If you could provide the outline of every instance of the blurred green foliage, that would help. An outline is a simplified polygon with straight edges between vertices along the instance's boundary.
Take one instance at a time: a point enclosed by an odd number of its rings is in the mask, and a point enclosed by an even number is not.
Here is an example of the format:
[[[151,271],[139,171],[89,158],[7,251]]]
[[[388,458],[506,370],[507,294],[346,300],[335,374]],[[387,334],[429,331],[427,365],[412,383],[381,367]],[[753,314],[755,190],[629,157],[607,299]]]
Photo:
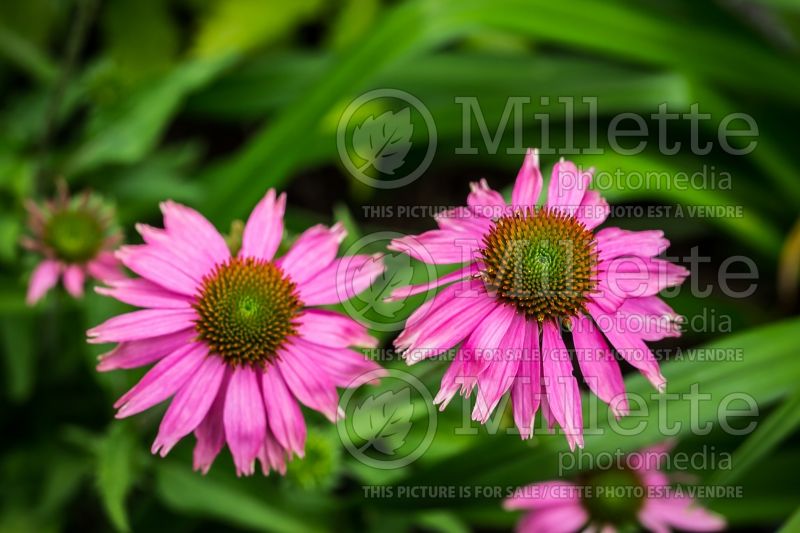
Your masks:
[[[145,413],[125,422],[113,421],[112,401],[134,382],[137,372],[95,373],[93,362],[102,349],[84,344],[83,331],[123,307],[92,294],[78,303],[57,290],[33,310],[24,305],[25,284],[35,261],[17,246],[24,229],[23,200],[53,194],[56,177],[65,176],[73,189],[91,188],[116,201],[121,225],[132,242],[134,221],[158,222],[158,202],[168,197],[200,208],[223,230],[246,215],[268,186],[289,190],[288,233],[293,236],[312,223],[342,220],[350,232],[345,249],[375,231],[414,232],[431,226],[431,220],[377,220],[365,217],[360,204],[460,205],[471,181],[485,174],[494,186],[508,188],[522,158],[505,153],[514,136],[505,134],[497,154],[456,155],[465,126],[457,96],[476,96],[490,128],[500,123],[508,98],[597,97],[602,128],[616,112],[655,113],[662,102],[678,113],[695,103],[715,118],[703,124],[702,138],[715,140],[720,117],[735,110],[749,113],[759,122],[758,148],[746,157],[732,157],[717,148],[706,156],[660,154],[654,141],[639,156],[616,156],[600,135],[602,154],[575,158],[596,168],[693,174],[706,165],[733,176],[731,189],[614,187],[605,192],[611,201],[635,205],[742,206],[743,217],[658,220],[681,257],[695,246],[711,258],[692,277],[714,286],[723,259],[736,253],[754,257],[759,270],[758,292],[743,300],[714,291],[702,300],[683,289],[669,302],[688,318],[709,314],[730,319],[729,327],[688,329],[684,337],[664,347],[741,348],[742,361],[673,361],[663,365],[673,393],[687,393],[694,382],[713,397],[699,408],[700,421],[715,421],[724,395],[743,392],[757,399],[763,424],[746,438],[715,431],[705,439],[682,432],[680,450],[698,450],[711,441],[721,451],[734,452],[734,471],[700,471],[708,482],[743,485],[745,499],[704,502],[727,516],[733,527],[773,529],[792,517],[785,530],[797,529],[800,493],[793,475],[800,463],[797,435],[800,370],[796,341],[800,325],[792,309],[777,306],[779,292],[791,303],[798,273],[788,270],[790,283],[777,287],[776,271],[800,251],[784,245],[800,210],[800,177],[794,125],[800,117],[800,7],[792,0],[731,2],[651,1],[439,0],[294,0],[29,0],[0,3],[0,342],[3,360],[0,531],[237,529],[279,531],[325,531],[341,529],[459,531],[510,528],[518,516],[501,510],[498,498],[409,500],[364,498],[362,485],[518,485],[554,477],[563,437],[543,435],[527,442],[475,426],[477,435],[456,434],[462,422],[459,404],[442,414],[432,448],[417,462],[392,472],[369,468],[343,450],[334,430],[309,412],[309,455],[304,464],[291,464],[287,477],[236,479],[225,453],[206,477],[191,471],[191,438],[162,460],[148,455],[160,412]],[[365,90],[386,87],[408,91],[424,102],[435,119],[439,145],[433,165],[422,178],[399,192],[364,187],[342,168],[336,148],[336,121],[348,103]],[[402,304],[381,302],[393,287],[427,278],[421,266],[393,260],[388,273],[355,307],[373,322],[398,322],[423,300],[417,296]],[[610,433],[587,437],[586,451],[631,450],[661,439],[653,423],[662,408],[651,399],[648,430],[632,438]],[[384,435],[386,449],[401,450],[422,438],[425,404],[414,405],[409,431]],[[407,370],[435,391],[445,364],[431,362]],[[559,148],[565,139],[565,108],[551,106],[551,144]],[[575,146],[586,144],[586,107],[575,107]],[[647,396],[649,387],[639,375],[628,376],[628,389]],[[527,115],[525,138],[535,145],[541,133]],[[675,401],[668,417],[685,421],[688,405]],[[669,136],[688,144],[689,130],[675,124]],[[650,220],[613,219],[613,223],[636,230]],[[387,347],[396,331],[379,328],[375,332]],[[379,399],[392,392],[388,383],[368,391]],[[79,49],[72,66],[66,53],[72,41]],[[76,22],[83,13],[88,23],[83,36]],[[371,244],[367,251],[381,251],[386,239]],[[482,146],[477,127],[472,127],[473,144]]]

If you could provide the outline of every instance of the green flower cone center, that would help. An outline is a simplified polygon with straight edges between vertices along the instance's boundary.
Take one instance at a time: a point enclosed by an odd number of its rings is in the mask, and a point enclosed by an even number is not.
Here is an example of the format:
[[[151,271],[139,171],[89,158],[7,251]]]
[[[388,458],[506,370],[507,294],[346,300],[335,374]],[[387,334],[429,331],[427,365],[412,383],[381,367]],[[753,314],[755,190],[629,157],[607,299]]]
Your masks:
[[[104,226],[92,213],[78,210],[66,210],[54,213],[47,223],[44,235],[45,242],[55,253],[58,258],[69,263],[81,263],[91,260],[102,248],[104,240]]]
[[[199,338],[208,344],[211,351],[220,355],[230,364],[264,364],[275,359],[280,348],[289,337],[297,333],[295,320],[302,306],[296,291],[296,286],[274,263],[252,259],[232,258],[227,263],[217,266],[214,272],[205,278],[199,295],[194,305],[199,317],[195,326]]]
[[[593,235],[576,218],[547,210],[529,211],[498,219],[489,233],[484,239],[483,260],[485,265],[482,275],[488,291],[507,303],[514,305],[521,312],[540,321],[550,318],[565,319],[584,311],[588,296],[596,284],[596,255]]]
[[[628,469],[618,470],[614,469],[590,474],[586,480],[584,496],[582,502],[589,514],[592,523],[611,524],[620,527],[637,522],[637,516],[643,505],[646,496],[644,487],[637,473]]]

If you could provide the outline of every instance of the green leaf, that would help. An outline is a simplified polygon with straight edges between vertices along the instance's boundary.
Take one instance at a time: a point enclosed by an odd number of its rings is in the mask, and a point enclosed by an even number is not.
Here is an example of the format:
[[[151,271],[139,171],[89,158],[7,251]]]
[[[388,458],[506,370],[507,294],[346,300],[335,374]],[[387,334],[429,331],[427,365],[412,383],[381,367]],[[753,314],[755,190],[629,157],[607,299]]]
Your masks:
[[[29,316],[3,316],[0,322],[0,337],[2,341],[2,351],[5,359],[6,377],[6,390],[9,397],[15,402],[22,402],[28,399],[32,391],[37,366],[36,355],[34,348],[35,329],[35,317]]]
[[[792,533],[800,531],[800,508],[798,508],[780,529],[777,533]]]
[[[319,527],[305,520],[287,513],[280,505],[274,505],[275,499],[262,492],[257,496],[245,491],[239,485],[214,479],[189,471],[184,464],[174,465],[161,462],[157,468],[157,490],[161,500],[178,512],[211,517],[247,528],[273,532],[320,531]]]
[[[125,500],[134,480],[134,472],[136,448],[135,434],[129,430],[127,424],[119,422],[114,422],[99,446],[97,460],[97,486],[105,509],[115,528],[120,531],[129,531],[130,527],[125,504]]]
[[[800,387],[772,413],[764,420],[760,422],[757,428],[734,453],[732,457],[733,468],[729,470],[721,470],[712,478],[711,485],[729,485],[737,481],[760,462],[763,458],[767,457],[800,426]]]
[[[316,12],[322,4],[319,0],[296,0],[289,2],[278,0],[213,0],[210,9],[204,18],[197,36],[193,53],[198,57],[213,57],[235,53],[244,53],[256,47],[273,41],[289,33],[298,24]]]
[[[183,64],[162,77],[146,84],[122,101],[98,111],[89,122],[81,145],[67,162],[65,172],[70,175],[89,171],[103,164],[114,163],[132,163],[138,161],[154,147],[180,104],[189,93],[208,82],[229,64],[231,58],[218,58],[211,60],[197,60]]]

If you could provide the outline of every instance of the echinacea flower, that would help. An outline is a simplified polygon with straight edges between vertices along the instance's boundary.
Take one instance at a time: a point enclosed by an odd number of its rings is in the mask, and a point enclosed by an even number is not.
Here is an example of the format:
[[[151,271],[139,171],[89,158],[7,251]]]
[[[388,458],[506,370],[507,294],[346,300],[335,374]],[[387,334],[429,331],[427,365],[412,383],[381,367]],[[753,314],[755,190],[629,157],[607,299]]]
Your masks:
[[[529,151],[515,182],[510,205],[483,180],[472,184],[466,207],[457,207],[435,217],[439,229],[394,240],[389,247],[428,264],[458,264],[462,267],[429,283],[394,290],[392,299],[446,287],[412,314],[394,344],[410,364],[445,353],[462,343],[443,378],[436,402],[443,409],[459,390],[466,397],[477,387],[473,419],[484,423],[509,389],[515,421],[523,439],[530,437],[538,407],[551,429],[556,422],[564,431],[571,447],[583,445],[581,400],[571,358],[561,333],[571,336],[580,370],[590,389],[609,405],[617,417],[629,411],[620,368],[611,347],[662,391],[666,384],[657,361],[645,342],[679,335],[679,316],[657,296],[662,289],[682,283],[689,271],[657,256],[669,246],[661,231],[628,231],[613,227],[594,231],[609,215],[609,206],[598,192],[589,189],[593,170],[584,171],[563,159],[554,166],[544,205],[537,206],[543,183],[536,151]]]
[[[162,420],[151,452],[166,455],[180,439],[193,432],[197,440],[194,450],[194,467],[206,473],[226,442],[239,474],[252,475],[257,458],[265,475],[272,469],[285,473],[287,457],[303,455],[307,429],[299,403],[324,414],[331,422],[341,415],[336,388],[362,385],[364,375],[380,368],[352,346],[374,347],[377,341],[368,334],[365,327],[345,315],[316,307],[340,303],[367,288],[384,269],[378,256],[335,257],[346,232],[341,225],[315,225],[300,235],[285,255],[275,258],[283,233],[285,197],[270,190],[250,215],[244,228],[239,251],[233,256],[225,240],[209,221],[193,209],[168,201],[161,205],[165,229],[136,225],[146,244],[125,246],[117,254],[124,265],[141,277],[113,283],[97,291],[143,309],[115,317],[88,331],[91,343],[120,343],[97,366],[102,371],[155,364],[141,380],[115,403],[118,419],[134,415],[174,396]]]
[[[70,197],[64,182],[59,182],[57,197],[40,205],[32,201],[26,203],[30,235],[23,237],[21,242],[24,247],[39,254],[43,257],[32,273],[29,283],[26,300],[29,305],[35,304],[61,279],[64,287],[70,295],[76,298],[82,297],[87,276],[103,282],[123,277],[112,251],[121,241],[121,234],[113,223],[113,210],[104,204],[101,198],[86,191],[76,197]]]
[[[685,531],[711,532],[723,530],[726,524],[722,517],[701,507],[685,491],[672,487],[668,476],[662,471],[672,445],[668,442],[626,455],[611,468],[589,472],[576,482],[564,481],[552,481],[534,484],[518,489],[503,505],[508,510],[521,510],[526,512],[515,529],[521,533],[571,533],[581,531],[613,533],[619,530],[626,531],[637,523],[654,533],[667,533],[673,528]]]

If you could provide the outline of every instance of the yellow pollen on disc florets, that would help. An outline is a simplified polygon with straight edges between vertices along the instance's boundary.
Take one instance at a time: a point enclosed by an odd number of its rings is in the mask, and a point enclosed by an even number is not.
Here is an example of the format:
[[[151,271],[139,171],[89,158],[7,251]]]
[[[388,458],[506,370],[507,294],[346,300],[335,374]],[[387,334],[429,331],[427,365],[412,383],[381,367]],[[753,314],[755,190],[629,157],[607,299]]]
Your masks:
[[[499,218],[484,239],[483,260],[485,267],[481,274],[488,291],[504,302],[513,305],[527,316],[543,321],[549,318],[566,320],[583,312],[589,295],[596,286],[596,270],[597,258],[593,234],[576,218],[559,212],[546,209],[520,211],[512,215]]]

